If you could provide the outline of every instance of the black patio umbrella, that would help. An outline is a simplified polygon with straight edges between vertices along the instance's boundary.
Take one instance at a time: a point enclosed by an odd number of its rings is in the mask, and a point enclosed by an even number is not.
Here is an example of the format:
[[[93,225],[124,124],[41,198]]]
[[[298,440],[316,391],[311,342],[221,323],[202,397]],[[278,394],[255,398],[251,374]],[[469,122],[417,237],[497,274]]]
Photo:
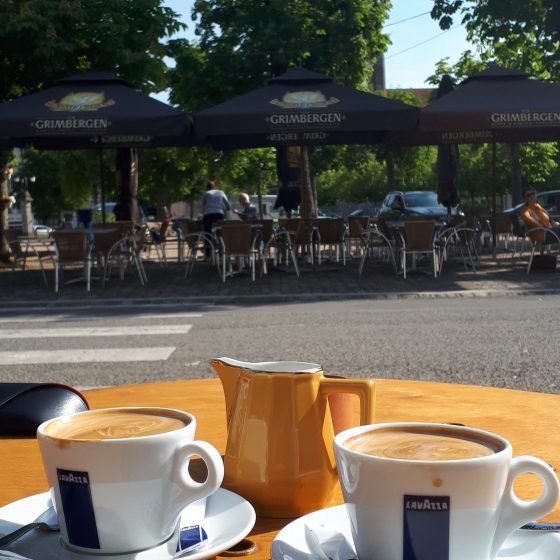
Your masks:
[[[304,146],[322,144],[369,144],[383,141],[388,130],[412,130],[417,122],[419,109],[401,102],[353,89],[336,83],[327,76],[301,68],[284,73],[270,80],[267,85],[202,111],[194,116],[195,134],[216,149],[232,149],[274,146],[300,146],[302,153],[301,166],[305,168]],[[303,194],[303,183],[304,169],[300,169],[300,180]]]
[[[525,73],[491,64],[487,69],[468,78],[451,92],[433,101],[421,110],[418,126],[415,131],[393,134],[389,141],[398,145],[428,145],[472,143],[490,143],[492,147],[492,209],[494,220],[496,215],[496,143],[534,141],[539,142],[560,141],[560,86],[548,82],[532,79]]]
[[[383,141],[387,130],[413,130],[417,121],[419,109],[401,102],[351,88],[336,83],[329,77],[304,69],[296,69],[271,79],[266,86],[237,97],[200,112],[193,117],[196,134],[217,149],[248,148],[283,145],[344,144],[368,144]]]
[[[132,88],[122,79],[113,74],[104,72],[88,72],[67,77],[57,81],[54,85],[41,91],[0,104],[0,141],[5,145],[23,147],[32,145],[39,149],[97,149],[101,160],[102,148],[173,146],[187,146],[196,144],[190,117],[181,111]],[[102,208],[104,213],[104,190],[102,185]]]

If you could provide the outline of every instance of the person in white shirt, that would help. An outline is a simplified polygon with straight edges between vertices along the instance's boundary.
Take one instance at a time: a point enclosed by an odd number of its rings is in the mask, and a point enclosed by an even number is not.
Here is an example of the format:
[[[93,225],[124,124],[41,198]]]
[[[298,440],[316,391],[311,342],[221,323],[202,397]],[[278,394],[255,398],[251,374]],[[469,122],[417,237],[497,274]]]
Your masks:
[[[226,212],[231,210],[231,206],[225,193],[217,188],[215,181],[209,180],[207,183],[207,191],[204,195],[202,201],[203,225],[203,231],[210,234],[215,223],[224,219]],[[206,245],[205,250],[206,256],[209,257],[211,249],[209,245]]]

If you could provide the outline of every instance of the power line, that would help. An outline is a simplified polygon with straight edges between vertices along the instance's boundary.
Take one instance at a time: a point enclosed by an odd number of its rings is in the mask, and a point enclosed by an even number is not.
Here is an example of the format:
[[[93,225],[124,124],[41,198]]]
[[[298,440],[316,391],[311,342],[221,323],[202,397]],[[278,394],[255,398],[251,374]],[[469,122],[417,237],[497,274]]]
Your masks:
[[[384,28],[390,27],[416,18],[432,13],[429,11],[423,13],[413,16],[385,25]]]
[[[413,45],[403,50],[393,54],[385,57],[385,60],[389,59],[404,53],[424,44],[435,39],[448,32],[461,26],[458,24],[444,31],[421,42]]]

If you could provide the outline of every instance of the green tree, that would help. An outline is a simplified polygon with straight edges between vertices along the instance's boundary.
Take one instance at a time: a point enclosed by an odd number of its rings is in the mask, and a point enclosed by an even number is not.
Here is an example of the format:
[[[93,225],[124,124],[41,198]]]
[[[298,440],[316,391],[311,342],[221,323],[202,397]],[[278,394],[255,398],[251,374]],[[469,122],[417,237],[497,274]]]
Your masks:
[[[388,39],[382,32],[383,23],[387,17],[390,5],[389,0],[347,0],[341,3],[328,0],[218,0],[196,0],[192,15],[197,24],[198,41],[194,44],[183,41],[172,41],[170,48],[176,60],[176,67],[170,71],[172,89],[171,100],[190,112],[195,112],[264,85],[270,78],[291,68],[302,66],[332,76],[344,84],[368,90],[376,57],[386,50]],[[209,151],[207,157],[209,174],[228,175],[233,179],[230,171],[248,164],[251,170],[256,168],[243,152],[235,152],[224,157]],[[315,168],[319,158],[314,157],[314,168],[318,176],[327,167]],[[228,171],[219,170],[223,162],[228,164]],[[270,160],[273,153],[270,149],[265,159]],[[275,167],[270,165],[271,173]]]
[[[164,39],[183,27],[175,13],[162,5],[162,0],[114,0],[109,1],[57,0],[3,0],[0,22],[0,100],[9,100],[49,86],[56,80],[70,74],[90,70],[102,70],[117,73],[135,87],[145,92],[157,92],[167,87],[165,57],[168,53]],[[63,185],[54,183],[58,173],[53,173],[49,178],[48,188],[53,194],[53,201],[57,199],[57,190],[63,190]],[[60,169],[64,169],[67,156],[56,154],[47,157],[46,166],[51,166],[58,159]],[[0,221],[0,235],[7,222],[7,212],[3,211]],[[0,195],[5,194],[8,185],[4,181],[0,185]],[[78,203],[89,186],[82,185],[84,189],[73,203]],[[0,166],[4,165],[8,156],[7,152],[1,156]]]
[[[56,80],[68,74],[94,69],[115,72],[128,81],[135,87],[147,92],[160,91],[166,88],[166,67],[164,58],[167,53],[165,44],[162,39],[183,28],[176,13],[162,5],[162,0],[130,0],[94,1],[72,0],[3,0],[0,24],[0,99],[6,100],[32,92],[50,85]]]
[[[525,0],[521,2],[514,0],[435,0],[431,16],[439,22],[441,29],[449,29],[456,15],[466,27],[468,39],[478,44],[482,52],[491,51],[495,59],[507,62],[508,66],[523,70],[537,77],[560,77],[560,60],[558,56],[560,49],[560,3],[556,0]]]

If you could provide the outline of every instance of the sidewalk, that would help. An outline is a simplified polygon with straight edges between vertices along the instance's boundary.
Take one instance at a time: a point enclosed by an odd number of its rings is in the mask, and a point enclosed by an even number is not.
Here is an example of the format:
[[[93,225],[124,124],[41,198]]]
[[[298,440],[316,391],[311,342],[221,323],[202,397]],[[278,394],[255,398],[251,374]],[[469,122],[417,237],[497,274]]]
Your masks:
[[[46,306],[68,304],[88,304],[108,300],[115,304],[140,302],[151,303],[174,301],[188,303],[237,303],[242,304],[290,301],[304,301],[326,299],[428,297],[480,297],[514,295],[560,294],[560,272],[538,272],[526,274],[526,259],[513,262],[510,256],[503,254],[496,261],[489,255],[482,256],[476,267],[476,273],[465,271],[461,263],[446,263],[442,275],[436,279],[419,271],[409,273],[407,279],[395,276],[388,264],[371,261],[367,261],[362,277],[358,275],[358,259],[349,260],[345,267],[340,263],[328,263],[313,267],[305,266],[299,279],[292,270],[269,269],[269,274],[252,281],[249,274],[237,275],[222,283],[215,268],[208,263],[197,263],[191,277],[184,279],[185,264],[171,261],[164,269],[155,261],[146,262],[145,266],[149,282],[145,287],[141,286],[133,269],[128,270],[123,282],[115,276],[105,288],[92,280],[92,290],[88,295],[82,282],[61,286],[59,293],[54,294],[52,270],[47,270],[49,289],[45,287],[39,270],[31,270],[11,272],[10,268],[0,267],[0,303],[4,308],[42,303]]]

